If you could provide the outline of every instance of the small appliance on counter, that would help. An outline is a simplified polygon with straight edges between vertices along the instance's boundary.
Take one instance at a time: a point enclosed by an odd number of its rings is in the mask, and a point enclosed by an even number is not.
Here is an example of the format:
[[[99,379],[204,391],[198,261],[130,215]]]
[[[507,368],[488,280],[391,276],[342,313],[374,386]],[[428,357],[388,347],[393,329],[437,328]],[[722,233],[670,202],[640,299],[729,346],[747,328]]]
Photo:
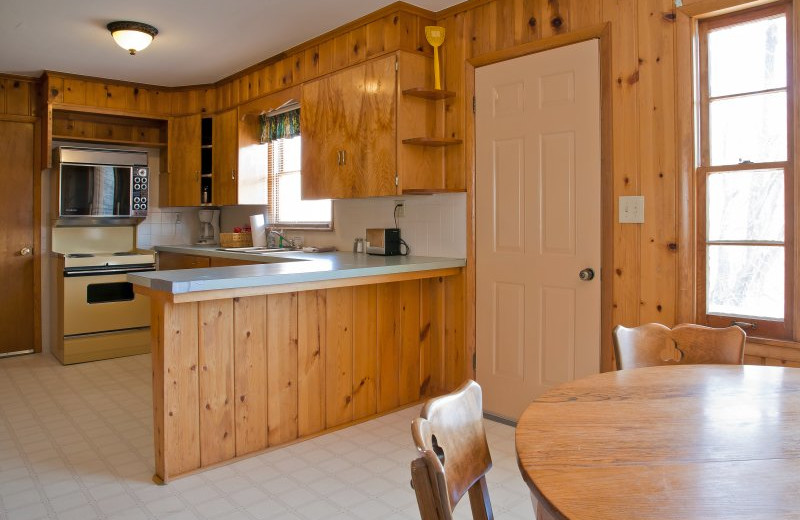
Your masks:
[[[200,245],[219,245],[219,228],[220,210],[198,210],[198,218],[201,224],[199,238],[197,244]]]
[[[366,252],[373,255],[391,256],[400,255],[401,253],[400,247],[401,243],[400,232],[400,228],[374,228],[366,230],[366,241],[368,244]]]

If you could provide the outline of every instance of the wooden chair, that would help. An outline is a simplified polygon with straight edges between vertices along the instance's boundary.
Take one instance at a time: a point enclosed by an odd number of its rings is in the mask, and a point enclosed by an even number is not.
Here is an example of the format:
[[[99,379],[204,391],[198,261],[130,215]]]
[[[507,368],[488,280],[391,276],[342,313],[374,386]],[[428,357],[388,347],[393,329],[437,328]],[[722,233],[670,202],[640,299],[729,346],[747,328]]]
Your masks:
[[[454,392],[428,401],[422,409],[420,416],[412,421],[412,436],[421,456],[411,463],[412,484],[416,494],[422,520],[452,520],[453,509],[467,491],[474,519],[489,520],[493,517],[485,476],[492,464],[482,418],[482,390],[476,382],[469,380]]]
[[[613,339],[617,370],[642,367],[678,364],[743,364],[743,360],[746,334],[739,326],[733,326],[722,328],[714,328],[691,324],[680,324],[671,329],[659,323],[651,323],[632,328],[628,328],[618,325],[613,332]]]

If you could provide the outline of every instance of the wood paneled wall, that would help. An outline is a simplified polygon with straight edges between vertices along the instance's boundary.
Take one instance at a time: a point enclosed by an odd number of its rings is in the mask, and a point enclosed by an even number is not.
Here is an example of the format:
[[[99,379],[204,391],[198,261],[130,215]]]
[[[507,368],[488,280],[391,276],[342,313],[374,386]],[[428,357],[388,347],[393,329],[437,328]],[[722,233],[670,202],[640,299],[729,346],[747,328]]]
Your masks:
[[[36,116],[37,110],[37,80],[33,78],[26,78],[0,74],[0,115],[6,115],[8,119],[16,116],[23,117],[28,117]]]
[[[443,48],[444,80],[446,88],[457,92],[457,98],[446,114],[446,128],[453,133],[464,133],[464,116],[472,101],[465,98],[465,61],[485,54],[608,22],[611,32],[611,62],[601,64],[613,78],[612,104],[613,194],[615,216],[618,197],[624,195],[645,195],[646,221],[644,225],[613,223],[613,266],[604,266],[604,276],[613,276],[612,323],[630,325],[654,321],[672,325],[676,318],[677,234],[676,205],[676,182],[675,61],[674,50],[675,28],[672,0],[476,0],[446,10],[437,17],[437,24],[445,27],[447,34]],[[447,162],[458,162],[464,170],[471,171],[472,163],[462,150],[448,151]],[[605,351],[603,357],[604,368],[611,369],[611,352]]]
[[[152,299],[154,414],[157,477],[165,481],[179,475],[375,416],[455,388],[465,379],[466,367],[464,351],[463,273],[451,276],[253,296],[173,303],[154,292]]]

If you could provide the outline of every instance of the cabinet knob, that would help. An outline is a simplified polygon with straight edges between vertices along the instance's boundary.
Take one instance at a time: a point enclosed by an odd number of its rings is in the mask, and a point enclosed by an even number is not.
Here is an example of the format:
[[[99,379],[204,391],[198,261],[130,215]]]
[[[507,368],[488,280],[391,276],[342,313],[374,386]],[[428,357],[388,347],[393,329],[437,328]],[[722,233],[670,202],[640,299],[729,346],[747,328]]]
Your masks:
[[[32,248],[28,247],[24,247],[20,249],[18,253],[21,256],[30,256],[32,253]]]
[[[342,150],[342,165],[346,165],[346,150]]]
[[[232,169],[231,172],[231,180],[234,181],[235,181],[235,169]]]

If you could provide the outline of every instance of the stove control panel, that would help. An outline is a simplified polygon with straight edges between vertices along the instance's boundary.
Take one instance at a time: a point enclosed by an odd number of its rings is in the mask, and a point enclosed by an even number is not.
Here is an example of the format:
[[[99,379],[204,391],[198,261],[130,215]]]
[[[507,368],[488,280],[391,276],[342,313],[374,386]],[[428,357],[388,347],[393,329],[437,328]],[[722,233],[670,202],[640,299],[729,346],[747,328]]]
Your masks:
[[[149,204],[148,188],[149,184],[148,168],[141,166],[133,166],[132,186],[131,215],[135,217],[146,217]]]

